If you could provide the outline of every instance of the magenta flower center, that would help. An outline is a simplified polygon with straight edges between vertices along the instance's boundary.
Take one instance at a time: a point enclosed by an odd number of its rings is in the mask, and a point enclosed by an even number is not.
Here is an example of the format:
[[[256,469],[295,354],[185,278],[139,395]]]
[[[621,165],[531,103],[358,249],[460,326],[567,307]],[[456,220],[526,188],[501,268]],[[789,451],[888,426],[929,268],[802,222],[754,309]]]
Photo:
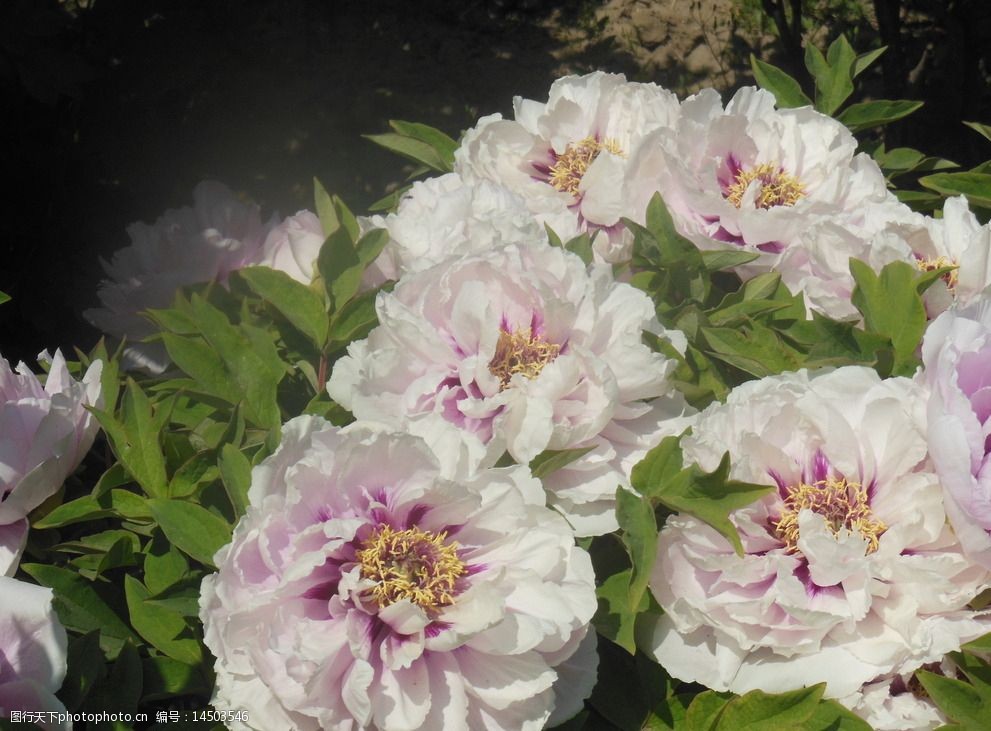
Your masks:
[[[501,330],[494,355],[488,366],[491,373],[501,381],[501,390],[507,388],[513,375],[519,373],[530,379],[536,378],[547,364],[553,360],[560,352],[560,345],[547,341],[538,334],[534,334],[530,327],[511,331]]]
[[[607,139],[601,142],[590,136],[579,141],[568,145],[563,153],[557,155],[554,164],[550,167],[548,183],[557,190],[569,193],[574,196],[578,197],[581,180],[588,168],[603,150],[618,155],[623,155],[622,150],[614,140]]]
[[[806,194],[804,187],[800,181],[773,163],[763,163],[748,169],[740,169],[735,175],[732,183],[727,186],[724,192],[724,198],[737,208],[741,207],[745,195],[748,189],[755,181],[760,185],[755,202],[757,208],[766,209],[777,206],[792,206]]]
[[[868,553],[877,551],[880,537],[888,527],[882,522],[875,519],[870,506],[867,491],[860,483],[830,477],[811,484],[801,483],[788,489],[784,501],[784,508],[778,520],[773,522],[776,536],[785,544],[788,553],[798,552],[799,526],[799,514],[804,509],[808,509],[824,518],[828,527],[835,537],[842,530],[858,532],[868,540]]]
[[[405,599],[425,609],[434,609],[452,604],[455,597],[457,580],[468,571],[458,556],[456,541],[446,542],[446,532],[436,533],[413,528],[398,531],[387,525],[381,525],[361,545],[356,554],[362,577],[376,582],[370,593],[381,608]]]

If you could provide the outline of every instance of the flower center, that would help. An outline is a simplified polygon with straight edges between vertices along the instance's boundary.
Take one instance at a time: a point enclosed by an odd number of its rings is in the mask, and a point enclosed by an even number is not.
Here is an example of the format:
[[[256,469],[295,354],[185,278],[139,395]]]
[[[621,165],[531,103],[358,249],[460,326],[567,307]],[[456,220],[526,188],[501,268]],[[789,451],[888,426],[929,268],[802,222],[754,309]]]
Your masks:
[[[533,334],[531,328],[523,328],[510,332],[501,330],[494,355],[488,365],[491,373],[501,380],[500,390],[507,388],[513,375],[519,372],[529,379],[537,377],[545,366],[555,358],[560,351],[560,345],[546,341],[539,335]]]
[[[396,531],[384,524],[362,543],[357,555],[362,577],[378,582],[370,592],[381,608],[405,599],[425,609],[434,609],[454,603],[455,581],[468,571],[458,556],[456,542],[446,543],[446,531],[438,534],[414,528]]]
[[[602,150],[618,155],[623,155],[622,151],[617,142],[607,139],[601,142],[590,136],[579,141],[568,145],[563,153],[557,156],[554,165],[550,167],[548,183],[557,190],[569,193],[574,196],[578,197],[581,180],[588,168],[598,156]]]
[[[737,208],[741,207],[746,190],[756,180],[760,187],[755,202],[757,208],[766,209],[777,206],[792,206],[801,198],[805,196],[805,189],[801,182],[773,163],[764,163],[745,170],[742,169],[736,173],[733,183],[728,186],[724,192],[724,198]]]
[[[773,523],[777,537],[784,542],[789,553],[798,552],[797,544],[799,537],[799,515],[802,509],[808,509],[823,517],[834,537],[842,530],[856,531],[868,540],[868,553],[876,551],[879,545],[879,538],[887,528],[884,523],[875,519],[870,507],[866,490],[861,484],[843,479],[828,478],[811,484],[800,483],[797,487],[788,488],[788,494],[784,501],[784,509],[779,519]]]
[[[959,265],[956,261],[944,256],[940,256],[934,259],[916,259],[916,267],[923,272],[930,272],[945,267],[954,267],[951,271],[945,273],[940,277],[946,284],[947,288],[951,291],[955,289],[958,279],[958,271]]]

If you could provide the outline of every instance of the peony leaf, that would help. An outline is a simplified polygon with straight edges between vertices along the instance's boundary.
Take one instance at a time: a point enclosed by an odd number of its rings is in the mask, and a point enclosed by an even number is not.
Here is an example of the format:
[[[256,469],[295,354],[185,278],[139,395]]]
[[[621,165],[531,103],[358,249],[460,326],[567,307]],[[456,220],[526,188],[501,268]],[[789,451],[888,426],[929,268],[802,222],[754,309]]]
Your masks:
[[[376,308],[377,296],[380,290],[373,290],[358,295],[349,301],[339,310],[335,312],[330,327],[330,337],[333,341],[341,343],[349,343],[364,338],[378,323]]]
[[[641,654],[634,656],[625,652],[612,643],[599,643],[600,661],[598,675],[599,680],[589,700],[593,709],[614,727],[623,731],[638,731],[642,729],[652,707],[661,703],[670,691],[672,681],[658,664]],[[604,728],[601,721],[598,725],[590,726],[590,730]]]
[[[921,273],[907,262],[893,262],[885,266],[879,275],[864,262],[850,258],[850,270],[856,282],[851,301],[863,315],[866,331],[889,337],[894,349],[893,375],[911,375],[915,371],[917,360],[915,353],[924,332],[927,320],[924,306],[916,285]]]
[[[120,653],[111,667],[108,675],[94,686],[83,707],[88,710],[110,708],[119,709],[121,713],[134,713],[141,697],[142,689],[142,670],[140,657],[138,651],[130,641],[125,641]]]
[[[631,484],[640,494],[649,497],[656,497],[660,495],[668,484],[678,478],[679,473],[684,470],[683,455],[680,446],[680,437],[670,436],[665,438],[656,446],[649,451],[633,468],[631,474]]]
[[[186,497],[194,494],[201,486],[209,483],[216,479],[219,475],[215,462],[215,457],[213,451],[201,451],[184,462],[175,472],[169,483],[167,493],[168,497]]]
[[[433,127],[420,123],[415,123],[398,120],[390,120],[389,125],[396,133],[427,143],[437,151],[440,157],[448,167],[448,171],[453,168],[454,155],[459,143],[443,132]]]
[[[708,690],[697,695],[688,707],[685,718],[685,731],[712,731],[715,727],[716,722],[719,715],[733,696],[729,693]]]
[[[599,634],[615,643],[632,655],[636,652],[635,635],[636,616],[650,605],[646,594],[642,595],[640,603],[635,609],[629,604],[630,596],[631,569],[626,569],[608,577],[596,591],[598,602],[598,608],[593,621],[595,627]]]
[[[203,659],[202,647],[197,640],[187,636],[190,632],[187,623],[180,614],[160,605],[149,602],[150,593],[143,584],[132,576],[126,575],[123,580],[131,624],[144,639],[160,651],[178,661],[194,665],[201,663]]]
[[[222,481],[237,517],[244,516],[248,504],[247,495],[251,479],[251,464],[245,455],[233,444],[223,444],[218,464]]]
[[[170,545],[161,533],[156,533],[148,552],[144,559],[144,581],[149,591],[152,596],[158,595],[187,576],[189,572],[189,565],[186,559],[175,547]]]
[[[991,173],[959,172],[961,173],[939,173],[920,178],[919,183],[925,187],[947,196],[960,195],[965,195],[972,206],[991,208]]]
[[[812,101],[802,90],[798,81],[778,67],[760,60],[751,53],[750,58],[751,67],[755,78],[761,88],[771,92],[775,97],[778,108],[792,108],[813,105]]]
[[[969,121],[964,121],[963,124],[975,131],[991,142],[991,125]]]
[[[596,445],[592,446],[560,450],[545,450],[532,459],[529,465],[533,477],[542,478],[562,468],[575,461],[594,449]]]
[[[760,254],[751,252],[726,250],[718,250],[716,251],[701,251],[700,253],[704,268],[710,272],[719,271],[746,264],[759,258]]]
[[[852,76],[856,78],[871,65],[887,50],[887,45],[880,48],[858,55],[853,64],[852,71]]]
[[[719,327],[712,328],[704,327],[700,330],[705,342],[709,347],[707,353],[743,371],[759,378],[797,369],[801,365],[799,354],[785,346],[775,331],[762,326],[754,325],[746,329]]]
[[[5,293],[1,291],[0,292],[0,304],[1,304],[5,303],[11,300],[11,297]]]
[[[20,567],[42,585],[53,589],[55,596],[54,605],[60,620],[68,629],[83,633],[100,629],[100,646],[110,658],[116,657],[126,639],[137,641],[137,637],[111,606],[107,585],[90,582],[73,571],[50,565],[26,563]]]
[[[648,583],[656,556],[658,532],[653,508],[649,500],[619,486],[616,493],[617,503],[616,512],[619,525],[623,532],[622,539],[630,556],[632,567],[629,584],[628,607],[639,607]]]
[[[443,151],[435,148],[432,144],[405,134],[395,133],[385,133],[383,134],[367,134],[362,136],[370,141],[413,162],[419,163],[432,170],[442,173],[452,172],[453,167],[453,154],[449,162],[445,157]]]
[[[332,305],[332,311],[338,310],[357,293],[360,285],[363,268],[354,244],[354,240],[344,228],[340,228],[328,236],[318,255],[317,265]]]
[[[923,102],[903,100],[878,100],[853,104],[846,108],[836,118],[852,131],[857,132],[862,130],[884,125],[903,118],[915,112],[923,106]]]
[[[253,292],[270,304],[313,343],[318,350],[322,349],[326,341],[329,324],[323,298],[308,287],[296,281],[286,273],[267,267],[250,267],[238,271],[234,275],[244,280]]]
[[[987,728],[987,720],[991,714],[991,699],[982,698],[978,690],[968,683],[924,670],[917,670],[915,675],[931,699],[946,715],[969,731],[980,731]]]
[[[165,656],[153,656],[144,659],[142,665],[144,701],[152,701],[182,695],[209,695],[211,689],[203,674],[201,666],[184,663]]]
[[[687,712],[695,696],[687,694],[677,694],[665,699],[653,707],[643,725],[643,731],[682,731],[686,728],[687,718]]]
[[[811,42],[805,45],[805,64],[815,81],[816,89],[815,108],[824,114],[832,115],[853,92],[854,88],[852,78],[853,66],[856,60],[856,55],[845,36],[841,35],[829,46],[826,58]]]
[[[784,693],[771,695],[758,690],[751,691],[727,703],[716,720],[714,731],[766,731],[770,729],[802,728],[813,731],[808,722],[816,711],[825,688],[825,684],[821,683],[809,688],[804,688]]]
[[[39,529],[53,528],[96,519],[112,515],[113,512],[108,505],[102,503],[92,496],[88,495],[63,504],[57,507],[40,519],[32,523],[33,527]]]
[[[72,637],[68,641],[67,660],[67,670],[65,679],[58,693],[59,697],[70,712],[77,710],[95,684],[106,674],[105,661],[100,648],[100,631],[96,629],[83,634],[80,638]]]
[[[149,499],[147,504],[154,518],[170,541],[177,547],[192,558],[208,566],[213,566],[213,558],[217,551],[231,541],[231,526],[219,516],[196,504],[179,500],[161,499]]]

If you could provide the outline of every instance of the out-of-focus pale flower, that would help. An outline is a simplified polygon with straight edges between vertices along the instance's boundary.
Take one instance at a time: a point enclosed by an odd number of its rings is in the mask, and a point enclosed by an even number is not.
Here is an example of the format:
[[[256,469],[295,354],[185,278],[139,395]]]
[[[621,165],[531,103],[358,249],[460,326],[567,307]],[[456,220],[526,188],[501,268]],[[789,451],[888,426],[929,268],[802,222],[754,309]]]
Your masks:
[[[43,352],[38,360],[51,360],[50,367],[44,386],[23,363],[13,371],[5,359],[0,358],[0,573],[9,576],[15,572],[28,530],[27,514],[55,492],[79,464],[91,446],[99,427],[95,418],[86,410],[86,406],[102,407],[101,360],[92,363],[80,382],[72,379],[60,350],[52,357]]]
[[[6,577],[0,577],[0,658],[0,718],[10,719],[11,711],[41,712],[43,720],[40,726],[47,729],[71,729],[71,723],[57,724],[49,721],[48,713],[65,713],[66,709],[54,694],[61,686],[66,673],[67,645],[66,632],[52,609],[52,590]]]
[[[312,281],[315,271],[315,263],[325,239],[323,228],[318,217],[308,210],[302,210],[282,221],[269,232],[263,243],[260,265],[282,271],[301,283],[308,284]]]
[[[673,126],[678,116],[679,104],[674,94],[653,84],[627,82],[623,75],[597,72],[583,76],[567,76],[552,83],[547,103],[514,98],[515,120],[505,120],[498,114],[485,117],[465,135],[455,155],[455,170],[471,183],[481,180],[495,181],[522,195],[532,213],[565,240],[582,231],[596,232],[595,251],[604,261],[619,262],[629,260],[631,239],[620,220],[621,216],[641,218],[643,211],[630,208],[624,182],[630,156],[643,137],[656,128]]]
[[[258,207],[241,201],[230,189],[218,182],[206,181],[197,185],[193,192],[194,206],[167,210],[153,225],[139,222],[127,227],[131,245],[115,252],[110,263],[103,262],[108,279],[102,282],[99,291],[102,308],[86,310],[83,314],[90,323],[109,334],[130,341],[123,358],[125,367],[144,368],[154,373],[161,373],[170,361],[160,343],[141,343],[140,340],[157,332],[155,326],[141,315],[144,310],[169,307],[177,290],[184,286],[212,281],[225,282],[230,272],[257,262],[269,227],[262,223]]]
[[[946,522],[940,485],[928,462],[923,389],[907,378],[881,380],[871,368],[847,367],[812,375],[804,371],[765,378],[733,389],[725,404],[715,404],[701,414],[683,445],[685,458],[713,470],[726,450],[731,454],[733,478],[775,486],[774,492],[729,516],[743,541],[744,556],[738,556],[726,539],[700,521],[684,514],[670,517],[661,533],[651,589],[665,612],[651,636],[654,656],[678,679],[700,682],[715,690],[779,692],[826,681],[828,697],[846,697],[880,676],[912,671],[988,631],[991,619],[963,609],[989,582],[987,572],[966,559]]]
[[[684,101],[675,127],[659,129],[647,137],[633,156],[627,190],[637,203],[636,220],[640,221],[650,197],[659,189],[681,233],[704,249],[737,248],[759,254],[760,258],[738,270],[744,278],[773,269],[785,270],[779,255],[800,241],[811,226],[825,220],[866,240],[882,225],[909,212],[886,188],[884,176],[875,162],[865,154],[856,154],[856,140],[843,124],[808,107],[777,110],[771,93],[749,86],[737,92],[724,109],[719,94],[710,88]]]
[[[507,451],[523,465],[544,450],[599,446],[585,461],[569,466],[586,474],[559,475],[548,482],[550,503],[561,509],[582,535],[615,530],[614,501],[617,485],[627,482],[629,468],[661,436],[666,416],[679,417],[685,408],[667,378],[677,363],[651,350],[641,341],[645,330],[664,335],[683,348],[684,336],[679,332],[666,333],[656,321],[652,303],[643,292],[615,281],[608,265],[594,265],[590,272],[577,256],[554,246],[510,246],[477,255],[451,259],[423,272],[403,277],[393,292],[380,294],[377,304],[379,323],[367,339],[350,344],[347,356],[337,362],[328,384],[329,395],[360,418],[400,424],[437,414],[486,445],[491,462]],[[685,426],[675,419],[668,426],[679,431]],[[659,405],[647,401],[666,396]]]
[[[915,214],[913,219],[901,223],[896,228],[903,238],[912,258],[920,270],[928,271],[949,266],[956,267],[931,286],[924,295],[927,311],[930,317],[935,317],[955,303],[959,306],[966,306],[977,298],[991,283],[991,224],[981,225],[970,210],[965,197],[959,196],[945,200],[942,219]]]
[[[991,417],[991,300],[981,296],[964,309],[946,311],[930,324],[923,340],[922,351],[924,367],[918,378],[928,386],[929,447],[936,470],[944,489],[947,514],[968,556],[985,567],[991,569]]]
[[[544,506],[541,486],[524,467],[478,470],[446,439],[442,419],[422,429],[424,438],[361,422],[341,430],[316,417],[304,416],[285,424],[280,449],[253,470],[248,512],[235,529],[233,541],[215,556],[219,571],[203,581],[200,605],[206,643],[216,657],[217,686],[213,703],[219,709],[247,709],[249,718],[232,729],[506,729],[541,729],[552,715],[564,719],[578,711],[595,682],[595,652],[589,652],[589,621],[597,606],[590,557],[574,545],[571,529],[559,515]]]
[[[452,173],[414,183],[411,189],[402,199],[396,212],[385,216],[375,216],[362,220],[363,228],[384,228],[389,232],[390,241],[366,273],[366,279],[373,287],[387,280],[396,280],[405,274],[424,270],[451,256],[480,253],[511,243],[526,245],[546,245],[546,235],[542,227],[529,211],[523,198],[500,185],[484,180],[472,185],[466,184],[459,175]]]

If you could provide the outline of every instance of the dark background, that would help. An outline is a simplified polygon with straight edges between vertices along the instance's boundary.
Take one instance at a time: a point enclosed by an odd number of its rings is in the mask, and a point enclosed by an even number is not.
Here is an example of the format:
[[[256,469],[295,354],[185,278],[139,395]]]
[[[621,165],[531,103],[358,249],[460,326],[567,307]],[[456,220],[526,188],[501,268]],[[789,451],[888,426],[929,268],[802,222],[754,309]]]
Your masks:
[[[0,236],[0,288],[15,299],[0,307],[0,351],[9,361],[30,360],[43,348],[90,348],[100,335],[82,320],[81,310],[98,305],[99,260],[128,243],[124,226],[135,220],[153,221],[167,208],[190,204],[193,185],[206,177],[220,180],[261,204],[264,216],[311,207],[313,175],[360,212],[404,178],[403,162],[360,137],[385,130],[389,118],[426,122],[456,136],[484,113],[510,113],[513,94],[543,100],[557,75],[600,68],[659,83],[683,94],[685,74],[644,70],[629,46],[607,35],[595,12],[605,0],[420,1],[284,0],[0,0],[0,166],[7,182]],[[885,42],[891,47],[881,66],[865,75],[865,90],[875,97],[926,99],[925,111],[889,132],[889,144],[908,144],[971,166],[991,156],[991,147],[959,124],[961,118],[991,123],[991,95],[988,91],[991,2],[878,0],[870,5],[870,19],[845,28],[841,15],[819,35],[848,31],[861,52]],[[750,50],[795,71],[801,65],[794,37],[776,32],[755,45],[737,38],[726,51],[736,68],[736,84],[749,83],[746,60]],[[580,49],[562,50],[560,30],[586,34]],[[777,8],[784,0],[739,0],[738,6]]]

